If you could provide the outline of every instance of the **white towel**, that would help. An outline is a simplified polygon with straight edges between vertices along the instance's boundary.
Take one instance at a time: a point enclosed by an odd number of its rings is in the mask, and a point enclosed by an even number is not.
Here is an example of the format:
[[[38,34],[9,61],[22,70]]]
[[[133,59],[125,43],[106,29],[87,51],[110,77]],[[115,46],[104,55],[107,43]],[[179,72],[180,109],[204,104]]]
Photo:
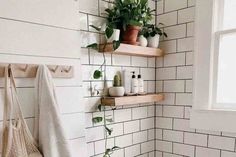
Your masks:
[[[72,157],[72,154],[67,140],[66,139],[64,131],[60,114],[60,110],[57,101],[55,91],[55,89],[50,71],[49,70],[46,65],[41,65],[38,69],[36,79],[36,103],[37,101],[35,112],[36,116],[35,121],[34,135],[35,139],[37,139],[40,148],[44,156],[45,157]]]

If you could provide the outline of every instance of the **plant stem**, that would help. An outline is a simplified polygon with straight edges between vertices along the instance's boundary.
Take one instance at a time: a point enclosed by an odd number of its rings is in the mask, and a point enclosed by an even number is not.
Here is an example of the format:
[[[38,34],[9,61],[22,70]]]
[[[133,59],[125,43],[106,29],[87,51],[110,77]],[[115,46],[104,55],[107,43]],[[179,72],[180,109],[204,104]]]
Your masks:
[[[103,74],[104,72],[103,85],[103,92],[102,97],[104,98],[106,95],[105,91],[106,91],[107,84],[106,77],[106,61],[105,50],[107,43],[105,43],[103,49],[103,54],[102,52],[103,56],[103,59],[104,61],[102,65],[100,65],[104,67]],[[104,123],[105,137],[105,152],[108,146],[107,145],[108,142],[107,141],[108,134],[107,136],[106,125],[106,111],[105,106],[103,110],[104,112]]]

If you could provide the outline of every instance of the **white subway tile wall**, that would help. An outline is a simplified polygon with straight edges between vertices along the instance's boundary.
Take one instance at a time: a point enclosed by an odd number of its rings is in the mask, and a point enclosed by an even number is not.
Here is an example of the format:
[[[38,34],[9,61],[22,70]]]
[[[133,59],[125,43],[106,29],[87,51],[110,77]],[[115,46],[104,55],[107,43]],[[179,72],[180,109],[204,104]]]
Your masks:
[[[159,58],[157,63],[156,72],[156,86],[158,92],[165,92],[166,96],[164,102],[157,103],[156,110],[156,157],[236,157],[235,134],[229,133],[208,131],[202,130],[196,130],[189,127],[189,116],[192,105],[192,81],[193,61],[194,29],[195,0],[162,0],[157,4],[161,4],[162,9],[156,17],[157,21],[161,21],[166,23],[164,29],[169,36],[169,37],[161,41],[160,46],[165,50],[166,54],[163,59]]]

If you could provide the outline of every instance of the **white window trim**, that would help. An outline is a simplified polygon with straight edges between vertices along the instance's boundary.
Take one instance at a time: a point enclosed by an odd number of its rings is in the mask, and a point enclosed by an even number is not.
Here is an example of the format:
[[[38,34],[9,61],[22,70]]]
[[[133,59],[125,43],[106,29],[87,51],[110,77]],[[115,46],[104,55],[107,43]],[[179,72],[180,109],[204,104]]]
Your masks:
[[[196,0],[196,4],[195,35],[195,42],[194,65],[194,75],[193,80],[194,84],[193,93],[193,108],[191,112],[190,125],[192,128],[199,129],[215,131],[236,132],[236,126],[234,122],[233,122],[236,118],[236,111],[230,110],[216,110],[211,107],[213,105],[212,98],[214,94],[213,89],[212,91],[214,80],[213,71],[216,68],[212,68],[214,64],[214,57],[218,57],[213,55],[213,51],[216,45],[214,44],[217,39],[214,32],[215,28],[213,27],[215,22],[217,22],[213,18],[215,7],[217,7],[217,3],[214,3],[218,0]],[[219,33],[225,33],[224,31]]]
[[[215,106],[214,108],[218,109],[222,109],[219,107],[223,105],[226,107],[223,109],[227,108],[232,109],[236,109],[236,104],[228,104],[230,103],[226,104],[227,103],[221,104],[216,102],[217,92],[217,88],[216,88],[217,86],[218,78],[217,74],[218,76],[218,66],[211,67],[213,68],[213,76],[212,80],[213,85],[212,96],[212,100],[211,104]],[[236,29],[231,29],[227,30],[217,31],[215,34],[215,39],[214,39],[216,44],[214,44],[214,47],[215,55],[213,56],[214,60],[213,65],[218,65],[219,51],[220,41],[220,37],[223,35],[234,33],[236,33]]]

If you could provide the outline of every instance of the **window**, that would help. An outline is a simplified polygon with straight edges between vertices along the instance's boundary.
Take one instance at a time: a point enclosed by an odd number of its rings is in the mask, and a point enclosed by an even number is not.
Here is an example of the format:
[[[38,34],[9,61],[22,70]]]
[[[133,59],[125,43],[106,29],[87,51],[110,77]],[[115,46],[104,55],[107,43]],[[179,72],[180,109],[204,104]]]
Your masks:
[[[212,66],[213,70],[213,78],[212,99],[212,108],[218,109],[222,109],[226,108],[231,109],[236,109],[236,64],[235,60],[236,56],[236,43],[235,45],[236,37],[236,0],[219,0],[215,4],[216,8],[215,9],[215,23],[216,24],[212,27],[216,27],[214,32],[215,36],[213,54],[214,57]]]
[[[232,119],[236,119],[236,0],[196,0],[195,40],[194,65],[194,89],[193,98],[194,103],[190,121],[193,128],[218,131],[236,132],[236,126],[232,123]]]

